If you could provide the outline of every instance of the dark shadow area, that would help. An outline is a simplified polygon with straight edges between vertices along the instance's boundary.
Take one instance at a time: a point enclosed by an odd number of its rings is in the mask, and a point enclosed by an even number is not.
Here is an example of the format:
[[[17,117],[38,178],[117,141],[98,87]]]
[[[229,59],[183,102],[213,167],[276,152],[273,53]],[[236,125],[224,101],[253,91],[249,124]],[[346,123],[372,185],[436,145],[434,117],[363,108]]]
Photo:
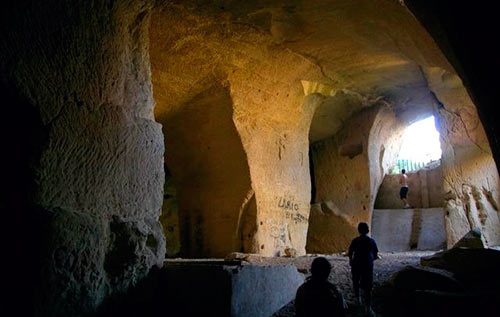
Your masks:
[[[35,198],[37,189],[36,178],[36,170],[38,166],[43,145],[46,141],[46,131],[42,125],[37,108],[18,95],[16,89],[0,83],[0,95],[4,111],[1,117],[0,130],[2,149],[0,200],[0,212],[3,217],[2,241],[4,242],[3,272],[7,275],[5,288],[8,294],[6,301],[8,306],[2,308],[14,312],[16,316],[29,316],[33,315],[38,287],[40,282],[40,252],[41,245],[40,218],[40,210],[35,204]]]
[[[198,263],[194,261],[181,261],[181,263],[167,263],[162,267],[153,267],[145,278],[125,293],[111,295],[99,307],[97,316],[101,317],[118,316],[126,317],[139,316],[231,316],[231,277],[223,266],[238,266],[241,262],[233,261],[205,261]],[[200,292],[203,296],[199,296]]]
[[[374,297],[374,309],[379,314],[376,316],[391,317],[408,317],[427,316],[432,317],[453,316],[457,317],[474,316],[487,316],[497,310],[495,303],[498,301],[491,298],[485,298],[477,294],[449,293],[436,291],[420,290],[410,290],[404,291],[396,288],[389,284],[385,284],[374,289],[373,299]]]
[[[181,257],[192,258],[211,256],[222,257],[231,251],[248,248],[241,246],[240,238],[231,232],[238,227],[240,219],[237,211],[251,187],[249,169],[245,152],[233,119],[232,99],[229,88],[217,82],[195,96],[176,111],[163,116],[159,116],[155,119],[163,125],[166,152],[165,159],[170,175],[166,180],[175,180],[178,222],[178,235],[180,242],[178,253]],[[218,230],[219,235],[211,235],[206,233]],[[213,226],[218,221],[219,227]]]
[[[127,317],[138,316],[159,316],[161,315],[170,316],[171,307],[170,301],[166,298],[161,290],[161,284],[166,282],[162,278],[163,274],[161,269],[157,267],[153,267],[149,272],[148,276],[140,281],[136,286],[130,287],[128,291],[124,293],[117,293],[107,297],[97,310],[96,316],[100,317],[119,316]]]

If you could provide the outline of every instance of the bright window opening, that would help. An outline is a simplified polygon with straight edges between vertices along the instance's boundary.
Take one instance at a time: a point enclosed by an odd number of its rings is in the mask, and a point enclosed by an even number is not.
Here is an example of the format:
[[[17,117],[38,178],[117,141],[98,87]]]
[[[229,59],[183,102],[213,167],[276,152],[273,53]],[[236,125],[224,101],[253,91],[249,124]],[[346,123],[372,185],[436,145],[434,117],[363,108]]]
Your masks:
[[[403,137],[403,141],[397,161],[397,165],[392,172],[399,173],[403,167],[407,171],[417,170],[424,167],[432,162],[439,162],[442,154],[440,146],[439,133],[436,129],[434,115],[412,124],[407,128]]]

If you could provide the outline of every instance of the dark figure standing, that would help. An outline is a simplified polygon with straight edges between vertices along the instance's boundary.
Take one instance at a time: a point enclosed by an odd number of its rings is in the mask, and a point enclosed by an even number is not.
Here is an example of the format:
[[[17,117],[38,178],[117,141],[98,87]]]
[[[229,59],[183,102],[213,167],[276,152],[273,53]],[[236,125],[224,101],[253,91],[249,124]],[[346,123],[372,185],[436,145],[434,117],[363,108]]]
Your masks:
[[[373,316],[373,311],[371,307],[371,295],[373,284],[373,272],[374,260],[379,259],[378,248],[375,240],[368,236],[369,228],[368,224],[364,222],[360,222],[358,225],[358,231],[360,235],[352,240],[348,250],[349,262],[351,269],[353,288],[356,298],[360,303],[364,304],[365,313],[369,316]],[[360,289],[363,293],[363,299],[361,302],[360,293]]]
[[[406,174],[406,170],[402,168],[401,173],[399,180],[400,188],[400,198],[402,201],[405,209],[410,208],[412,208],[411,207],[408,202],[407,197],[409,189],[408,184],[408,177]]]
[[[296,293],[295,303],[296,317],[315,317],[328,316],[335,317],[340,316],[344,317],[345,313],[346,305],[342,295],[338,288],[328,280],[329,275],[331,270],[331,266],[327,259],[323,257],[319,257],[314,259],[311,265],[311,275],[298,289]]]

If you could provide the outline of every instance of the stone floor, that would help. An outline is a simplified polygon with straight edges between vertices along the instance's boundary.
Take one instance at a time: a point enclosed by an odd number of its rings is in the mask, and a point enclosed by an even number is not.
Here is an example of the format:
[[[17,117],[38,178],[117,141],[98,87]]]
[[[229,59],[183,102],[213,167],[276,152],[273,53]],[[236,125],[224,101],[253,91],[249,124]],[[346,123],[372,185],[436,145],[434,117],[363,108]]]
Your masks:
[[[421,257],[431,255],[438,251],[409,251],[407,252],[383,252],[379,254],[383,257],[375,262],[374,275],[373,308],[376,317],[396,317],[397,315],[392,309],[390,289],[389,284],[390,276],[396,271],[403,268],[407,265],[419,265]],[[336,284],[342,292],[349,306],[347,313],[347,317],[353,317],[364,316],[362,308],[355,301],[352,291],[350,276],[350,269],[347,256],[340,254],[334,255],[323,255],[329,260],[332,265],[332,272],[329,279],[332,283]],[[303,274],[308,274],[308,270],[312,261],[317,255],[310,255],[294,258],[277,258],[268,260],[278,262],[277,264],[290,263],[294,264]],[[292,301],[271,317],[292,317],[296,315]]]

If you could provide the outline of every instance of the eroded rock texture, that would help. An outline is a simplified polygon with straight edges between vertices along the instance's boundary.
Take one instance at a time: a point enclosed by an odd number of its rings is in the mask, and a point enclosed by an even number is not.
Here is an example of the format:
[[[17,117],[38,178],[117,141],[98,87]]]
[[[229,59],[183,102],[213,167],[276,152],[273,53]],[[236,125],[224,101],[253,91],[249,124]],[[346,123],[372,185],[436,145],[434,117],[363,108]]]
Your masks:
[[[30,167],[34,172],[36,186],[16,188],[29,196],[30,201],[6,201],[18,215],[20,222],[11,224],[21,229],[30,218],[37,219],[36,229],[40,232],[29,242],[34,244],[33,260],[41,265],[28,268],[38,272],[37,286],[36,314],[51,316],[68,315],[76,316],[95,310],[106,296],[123,291],[143,278],[152,266],[161,264],[165,254],[165,238],[158,220],[162,202],[164,144],[160,125],[154,121],[148,54],[148,40],[149,14],[152,4],[144,1],[79,2],[63,3],[51,1],[44,3],[24,1],[10,11],[5,21],[8,32],[2,34],[2,85],[24,99],[25,109],[34,108],[39,115],[39,122],[33,122],[33,128],[40,124],[44,142],[35,146],[41,150],[29,154]],[[24,105],[14,100],[9,106],[13,109]],[[22,135],[12,135],[15,141],[22,142]],[[36,247],[37,243],[41,245],[39,255]],[[23,120],[12,116],[9,120]]]
[[[314,110],[302,103],[302,86],[287,76],[298,78],[307,72],[317,73],[313,65],[295,54],[277,46],[270,34],[258,32],[248,25],[235,21],[241,13],[245,19],[249,18],[243,5],[233,7],[237,12],[228,12],[215,7],[202,14],[189,5],[167,3],[155,13],[151,28],[151,50],[154,90],[157,106],[155,110],[158,120],[163,123],[167,150],[166,161],[178,187],[181,243],[186,255],[197,256],[205,255],[222,256],[234,250],[276,255],[289,246],[304,254],[310,196],[310,183],[308,157],[308,131]],[[283,72],[279,65],[295,65]]]
[[[76,315],[94,311],[102,302],[133,287],[167,256],[222,257],[234,251],[269,256],[344,251],[359,221],[369,222],[379,187],[397,155],[405,125],[432,114],[437,119],[442,138],[442,178],[443,197],[449,246],[471,230],[480,227],[486,245],[500,245],[498,212],[499,180],[489,141],[495,140],[495,128],[484,127],[464,82],[420,23],[401,1],[384,0],[262,1],[164,1],[134,0],[47,2],[25,0],[8,3],[2,13],[0,52],[1,94],[8,101],[2,127],[9,153],[1,204],[13,229],[26,231],[13,246],[16,271],[30,272],[25,279],[31,286],[40,316]],[[35,244],[33,253],[40,268],[31,274],[30,257],[24,250],[31,243]]]
[[[456,77],[430,74],[430,82],[438,98],[449,106],[440,109],[440,125],[439,130],[444,142],[442,142],[443,156],[443,188],[445,195],[445,207],[447,211],[448,248],[454,244],[471,229],[479,228],[484,233],[487,243],[492,246],[499,244],[498,228],[500,224],[498,215],[499,179],[495,163],[491,154],[491,150],[482,125],[479,120],[477,112],[465,90]]]

